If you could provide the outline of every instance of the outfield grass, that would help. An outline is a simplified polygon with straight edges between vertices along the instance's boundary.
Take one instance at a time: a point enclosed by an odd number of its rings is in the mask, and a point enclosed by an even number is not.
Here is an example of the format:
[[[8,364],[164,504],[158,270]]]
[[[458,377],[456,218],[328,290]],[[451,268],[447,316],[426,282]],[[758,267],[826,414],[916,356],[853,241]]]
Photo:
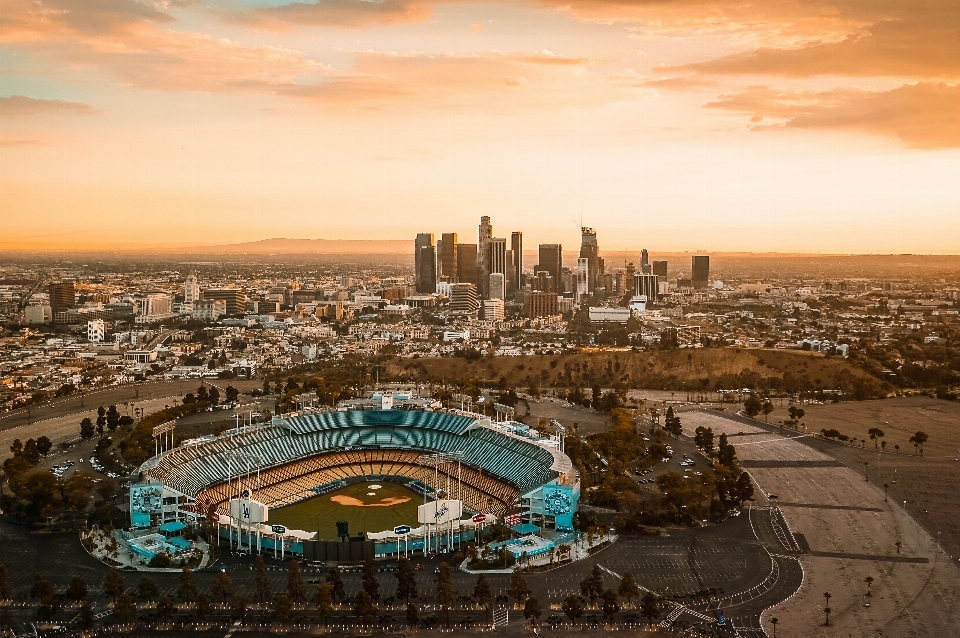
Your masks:
[[[311,498],[289,506],[271,510],[269,514],[269,524],[280,524],[292,529],[319,531],[319,539],[337,540],[336,520],[345,520],[349,522],[349,531],[352,536],[360,532],[380,532],[402,524],[417,526],[417,506],[423,503],[422,496],[398,484],[389,482],[371,482],[353,485],[324,495]],[[380,485],[379,489],[371,489],[370,485]],[[402,501],[390,505],[391,501]]]

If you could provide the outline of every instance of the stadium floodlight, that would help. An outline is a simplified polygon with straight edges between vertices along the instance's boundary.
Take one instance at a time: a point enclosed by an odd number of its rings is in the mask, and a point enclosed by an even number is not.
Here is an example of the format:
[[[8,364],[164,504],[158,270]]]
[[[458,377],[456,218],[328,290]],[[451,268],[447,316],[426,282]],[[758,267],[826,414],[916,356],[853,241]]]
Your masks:
[[[436,468],[449,463],[461,462],[464,456],[464,451],[458,451],[456,452],[444,452],[420,455],[417,460],[419,464]]]

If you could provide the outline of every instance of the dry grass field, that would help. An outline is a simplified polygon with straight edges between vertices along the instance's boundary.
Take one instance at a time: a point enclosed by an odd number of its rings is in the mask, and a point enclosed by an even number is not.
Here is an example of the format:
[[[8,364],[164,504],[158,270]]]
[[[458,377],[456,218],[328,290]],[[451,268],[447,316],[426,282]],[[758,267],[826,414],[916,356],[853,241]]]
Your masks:
[[[764,387],[770,385],[792,389],[840,388],[849,393],[860,391],[871,397],[885,396],[888,389],[880,382],[841,358],[794,350],[707,348],[690,350],[665,350],[657,352],[606,351],[553,355],[536,355],[517,357],[485,357],[472,362],[460,357],[395,359],[386,362],[387,372],[395,378],[435,382],[477,380],[494,382],[502,376],[517,387],[591,387],[596,384],[608,388],[617,383],[636,388],[707,391],[712,394],[717,388]]]

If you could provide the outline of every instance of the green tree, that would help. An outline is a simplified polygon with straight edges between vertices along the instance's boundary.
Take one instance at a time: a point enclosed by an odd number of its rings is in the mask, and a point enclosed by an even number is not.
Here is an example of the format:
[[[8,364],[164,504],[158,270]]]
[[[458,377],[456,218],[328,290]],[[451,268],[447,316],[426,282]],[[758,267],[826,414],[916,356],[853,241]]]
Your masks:
[[[436,578],[436,596],[438,607],[446,612],[446,625],[450,627],[450,607],[455,603],[456,597],[453,587],[449,565],[446,563],[441,563],[439,567],[439,571]]]
[[[602,606],[602,610],[604,617],[608,622],[612,622],[615,614],[620,610],[620,606],[618,603],[618,593],[612,589],[606,589],[601,593]]]
[[[355,597],[354,612],[357,617],[366,622],[371,621],[376,618],[377,610],[375,602],[366,590],[360,590]]]
[[[212,603],[209,597],[203,594],[198,595],[195,607],[196,614],[199,619],[203,619],[209,616],[212,611]]]
[[[83,579],[75,575],[71,580],[67,590],[67,595],[72,601],[81,602],[87,599],[88,592],[87,587]]]
[[[215,387],[211,387],[208,394],[208,398],[211,404],[215,405],[219,404],[220,400],[220,395],[219,390]]]
[[[761,408],[767,422],[769,422],[769,416],[775,409],[775,408],[771,401],[767,400],[763,404]]]
[[[918,450],[920,456],[923,456],[923,446],[927,441],[929,437],[925,432],[921,431],[917,431],[909,440],[910,443],[914,445],[916,450]]]
[[[314,605],[319,619],[326,626],[329,618],[332,614],[333,610],[333,587],[329,582],[322,585],[317,585],[314,594]]]
[[[159,590],[154,580],[148,576],[144,576],[139,580],[138,588],[139,596],[144,599],[149,600],[155,599],[159,594]]]
[[[879,440],[885,436],[885,433],[882,429],[874,427],[868,429],[869,438],[875,442],[875,450],[879,444]]]
[[[214,581],[211,590],[213,595],[219,598],[224,605],[227,601],[233,594],[233,586],[232,581],[229,576],[225,571],[219,571]]]
[[[584,607],[582,599],[578,596],[572,595],[563,600],[562,607],[563,612],[573,624],[583,615]]]
[[[121,416],[116,405],[110,405],[106,414],[107,427],[113,433],[119,425]]]
[[[167,596],[162,596],[158,602],[156,608],[157,612],[164,621],[164,622],[168,622],[170,618],[176,614],[177,609],[172,600]]]
[[[477,603],[481,605],[488,612],[489,612],[492,599],[492,593],[490,585],[485,576],[485,574],[481,573],[478,578],[473,592],[473,596]]]
[[[379,600],[379,580],[377,575],[378,571],[372,556],[368,556],[364,561],[362,580],[362,585],[363,589],[370,597],[375,602]]]
[[[531,595],[525,600],[523,613],[526,619],[530,620],[532,624],[536,627],[538,621],[542,614],[541,606],[537,598]]]
[[[292,603],[298,604],[302,604],[306,602],[306,591],[303,578],[300,570],[299,561],[294,560],[289,563],[288,568],[288,572],[287,595]]]
[[[406,607],[406,623],[410,628],[416,625],[419,619],[418,608],[414,603],[408,603]]]
[[[511,575],[509,590],[509,595],[514,598],[517,603],[525,600],[530,594],[530,590],[523,575],[521,568],[517,565],[514,569]]]
[[[135,604],[133,598],[124,591],[118,595],[114,604],[113,616],[119,624],[125,624],[129,623],[134,619],[136,612]]]
[[[272,599],[272,589],[271,584],[263,558],[258,555],[255,561],[254,572],[255,570],[255,581],[256,593],[258,600],[261,605],[266,601]]]
[[[39,452],[42,456],[46,457],[52,447],[52,443],[50,439],[46,436],[39,436],[36,442],[37,448]]]
[[[599,565],[595,564],[592,571],[591,576],[580,582],[581,595],[589,597],[591,604],[595,603],[602,593],[603,589],[602,571]]]
[[[332,589],[332,594],[335,601],[341,601],[346,597],[345,587],[339,572],[337,569],[333,569],[328,572],[325,582],[331,585]]]
[[[412,598],[417,598],[417,585],[414,568],[408,558],[399,558],[396,574],[397,582],[397,596],[407,602]]]
[[[639,588],[630,572],[624,572],[618,588],[618,592],[621,597],[625,598],[628,602],[632,602],[632,598],[639,596],[640,592]]]
[[[104,594],[111,598],[116,606],[119,596],[123,593],[126,588],[125,582],[121,573],[114,569],[109,569],[104,577],[103,590]]]
[[[273,618],[281,623],[281,625],[284,625],[291,620],[293,612],[293,602],[287,594],[279,594],[274,603]]]
[[[96,419],[97,433],[102,435],[107,423],[106,410],[103,406],[99,406],[97,410],[97,421]]]
[[[177,594],[181,599],[187,602],[193,602],[197,595],[197,590],[194,581],[192,569],[188,566],[184,566],[181,571],[179,579],[179,584]]]
[[[81,605],[77,619],[77,624],[81,630],[88,631],[92,629],[95,623],[95,617],[90,605],[85,602]]]
[[[245,596],[241,595],[234,596],[231,606],[231,617],[235,620],[242,620],[247,616],[248,610],[248,602]]]
[[[655,593],[651,591],[647,591],[641,598],[641,614],[648,619],[648,625],[652,625],[655,620],[661,615],[661,602],[659,596]]]
[[[238,401],[240,392],[239,390],[231,385],[228,385],[225,391],[226,402],[232,403]]]
[[[749,397],[744,402],[744,412],[748,417],[753,418],[757,416],[761,411],[763,407],[762,403],[756,395],[751,393]]]

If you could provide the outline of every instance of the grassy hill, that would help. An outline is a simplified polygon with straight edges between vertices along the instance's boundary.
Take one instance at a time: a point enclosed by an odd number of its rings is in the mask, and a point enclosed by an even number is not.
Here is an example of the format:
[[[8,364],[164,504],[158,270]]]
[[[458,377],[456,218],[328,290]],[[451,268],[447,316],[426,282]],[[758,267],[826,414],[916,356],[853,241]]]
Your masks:
[[[619,384],[631,388],[682,390],[705,390],[742,388],[771,389],[792,392],[822,389],[839,389],[856,399],[886,397],[890,387],[841,358],[801,351],[717,348],[692,350],[666,350],[654,352],[587,352],[572,354],[482,358],[474,361],[461,357],[387,360],[386,370],[390,377],[404,380],[438,382],[461,382],[473,379],[494,382],[503,376],[510,385],[521,387],[591,387],[596,384],[606,388]]]

